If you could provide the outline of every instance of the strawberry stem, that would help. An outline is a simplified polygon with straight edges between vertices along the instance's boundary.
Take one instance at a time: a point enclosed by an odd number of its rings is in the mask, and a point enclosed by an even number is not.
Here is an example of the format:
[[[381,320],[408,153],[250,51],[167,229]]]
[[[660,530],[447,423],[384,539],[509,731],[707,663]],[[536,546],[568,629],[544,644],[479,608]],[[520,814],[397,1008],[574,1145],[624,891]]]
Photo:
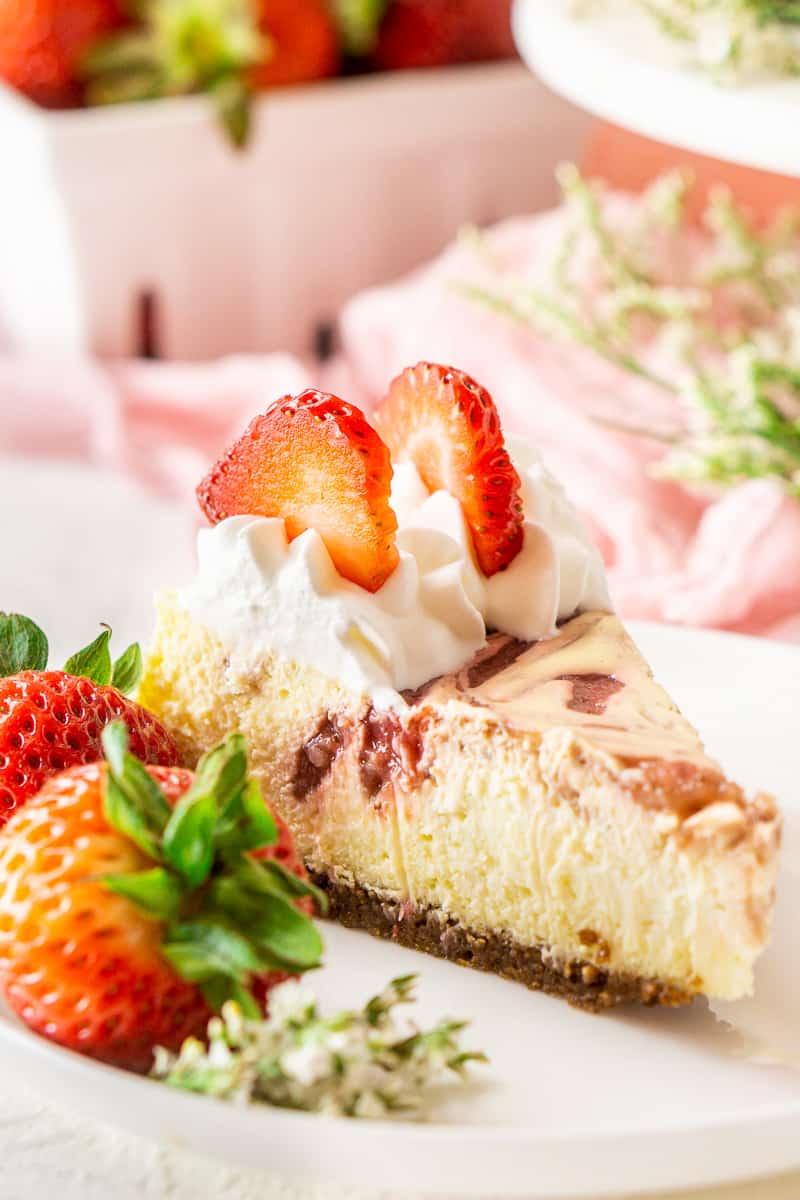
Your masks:
[[[142,25],[134,30],[125,30],[95,45],[82,63],[88,103],[100,105],[196,93],[209,93],[225,130],[236,149],[245,146],[250,128],[251,91],[248,81],[248,70],[269,58],[270,41],[260,32],[256,5],[249,0],[142,0],[139,6]]]
[[[214,1010],[233,998],[249,1013],[255,1004],[250,988],[254,979],[272,970],[300,972],[319,966],[323,942],[311,919],[297,907],[297,900],[309,895],[323,908],[319,891],[272,860],[260,861],[251,854],[277,843],[277,826],[256,782],[249,778],[244,738],[236,733],[200,761],[193,783],[172,810],[155,778],[128,750],[128,730],[122,722],[114,722],[102,732],[108,764],[104,798],[106,818],[114,828],[137,844],[155,864],[142,871],[104,877],[105,886],[130,900],[142,912],[164,923],[162,953],[181,977],[198,985]]]

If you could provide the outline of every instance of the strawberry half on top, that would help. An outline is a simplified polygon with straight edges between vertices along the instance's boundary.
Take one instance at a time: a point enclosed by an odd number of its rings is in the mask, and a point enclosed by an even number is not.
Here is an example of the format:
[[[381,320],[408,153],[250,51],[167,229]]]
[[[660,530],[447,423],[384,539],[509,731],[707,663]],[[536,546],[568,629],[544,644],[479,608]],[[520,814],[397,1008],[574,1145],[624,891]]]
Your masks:
[[[64,1046],[117,1066],[143,1071],[151,1066],[156,1045],[177,1051],[187,1037],[204,1037],[210,1015],[232,998],[247,1017],[261,1017],[266,993],[281,980],[319,965],[323,942],[307,911],[310,903],[325,901],[303,876],[286,869],[287,847],[281,845],[278,826],[256,783],[248,779],[244,740],[237,734],[202,759],[196,771],[145,766],[128,751],[128,732],[120,721],[103,731],[107,761],[74,768],[51,779],[25,807],[13,815],[0,838],[0,986],[9,1005],[30,1028]]]
[[[242,437],[219,460],[197,489],[199,504],[212,525],[234,514],[284,518],[289,541],[311,528],[319,533],[341,575],[371,592],[378,591],[400,561],[396,544],[397,519],[390,505],[392,471],[389,450],[358,408],[332,395],[310,389],[293,398],[286,396],[254,419]]]
[[[32,620],[18,614],[0,613],[0,825],[43,786],[48,778],[69,767],[96,761],[104,756],[100,737],[105,726],[120,718],[128,728],[133,752],[146,762],[169,767],[179,762],[178,750],[170,734],[156,717],[124,694],[137,686],[143,662],[138,644],[132,644],[114,664],[109,649],[111,632],[106,628],[92,644],[71,657],[62,670],[47,670],[49,651],[46,635]]]
[[[407,369],[391,383],[386,399],[373,417],[394,458],[412,461],[429,491],[447,490],[459,500],[471,532],[475,554],[482,572],[488,577],[507,567],[523,547],[524,517],[520,480],[506,449],[497,408],[490,394],[467,374],[453,368],[421,361],[417,366]]]

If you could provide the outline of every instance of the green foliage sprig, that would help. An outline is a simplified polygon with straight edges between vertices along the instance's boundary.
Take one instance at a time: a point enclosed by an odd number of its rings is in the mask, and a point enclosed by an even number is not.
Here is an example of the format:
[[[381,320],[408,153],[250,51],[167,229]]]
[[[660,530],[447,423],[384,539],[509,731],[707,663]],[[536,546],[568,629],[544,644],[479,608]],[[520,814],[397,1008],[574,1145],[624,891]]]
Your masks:
[[[614,365],[676,398],[677,424],[666,433],[613,422],[621,430],[657,438],[668,447],[656,469],[667,476],[726,486],[748,478],[770,478],[795,497],[800,497],[800,213],[782,212],[766,230],[757,229],[727,191],[721,189],[711,195],[703,217],[704,236],[691,227],[686,210],[692,182],[686,173],[676,172],[661,176],[640,199],[624,209],[621,220],[600,184],[588,182],[573,165],[559,169],[565,208],[562,230],[548,270],[535,286],[497,273],[497,286],[460,285],[461,291],[506,316],[548,335],[577,343]],[[491,270],[491,238],[473,240]]]
[[[257,1102],[337,1116],[383,1118],[419,1111],[429,1085],[448,1074],[461,1076],[469,1062],[486,1062],[485,1055],[462,1050],[458,1042],[465,1023],[445,1020],[425,1032],[395,1014],[398,1006],[413,1000],[414,975],[393,980],[384,991],[370,1000],[360,1012],[346,1011],[327,1018],[320,1014],[314,994],[305,983],[288,982],[271,992],[268,1019],[247,1021],[238,1005],[229,1002],[208,1027],[208,1045],[190,1038],[176,1056],[161,1048],[157,1053],[153,1074],[173,1087],[237,1102]]]

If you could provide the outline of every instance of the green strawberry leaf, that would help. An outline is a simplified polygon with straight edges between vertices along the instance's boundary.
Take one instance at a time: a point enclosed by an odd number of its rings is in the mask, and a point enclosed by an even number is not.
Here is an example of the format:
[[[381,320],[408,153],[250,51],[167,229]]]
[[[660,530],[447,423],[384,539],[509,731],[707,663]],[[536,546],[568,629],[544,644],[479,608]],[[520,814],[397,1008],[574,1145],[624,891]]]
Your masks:
[[[251,859],[248,850],[276,842],[277,827],[256,783],[247,779],[247,757],[243,738],[237,733],[201,760],[191,786],[171,809],[161,788],[145,766],[129,753],[129,734],[124,722],[116,721],[102,731],[108,765],[103,801],[108,822],[160,864],[142,871],[106,877],[104,881],[110,890],[129,899],[145,912],[167,924],[162,954],[180,976],[199,986],[215,1009],[230,997],[238,1001],[246,1013],[257,1013],[248,988],[251,978],[273,970],[300,972],[319,965],[323,942],[311,919],[295,906],[299,897],[308,895],[324,906],[324,897],[312,885],[296,879],[279,863]]]
[[[312,921],[278,890],[281,885],[276,883],[274,892],[264,889],[260,891],[249,889],[246,882],[248,873],[243,872],[243,878],[222,876],[214,881],[207,901],[211,912],[223,912],[228,921],[247,936],[250,941],[257,946],[262,956],[266,956],[265,965],[292,971],[310,969],[319,965],[323,947],[321,938]]]
[[[164,831],[163,847],[167,860],[186,880],[191,887],[198,887],[209,877],[214,861],[214,835],[217,819],[217,805],[214,792],[197,792],[196,785],[187,791],[175,807]]]
[[[113,666],[111,681],[112,686],[124,694],[131,693],[137,685],[143,672],[143,662],[141,649],[138,643],[133,643],[127,649],[116,661]]]
[[[251,779],[230,801],[218,822],[216,834],[216,843],[219,850],[229,856],[236,856],[246,851],[261,849],[275,844],[278,837],[277,826],[273,816],[265,802],[259,784]]]
[[[389,0],[332,0],[333,15],[338,25],[344,51],[348,54],[359,57],[368,55],[374,50],[378,37],[379,30],[389,4]]]
[[[207,919],[171,925],[168,931],[169,939],[162,948],[162,952],[185,979],[194,982],[203,982],[218,974],[226,975],[245,984],[250,975],[263,970],[262,959],[256,948],[245,935],[218,920]]]
[[[279,861],[272,859],[257,859],[247,856],[242,858],[235,864],[233,876],[241,887],[252,893],[272,895],[289,901],[306,896],[312,897],[322,914],[327,913],[328,901],[326,894],[309,881],[301,879],[285,868]]]
[[[30,619],[20,614],[0,612],[0,677],[10,676],[26,670],[46,670],[49,652],[48,641],[43,631]]]
[[[237,75],[227,75],[218,80],[209,90],[218,117],[235,150],[243,150],[248,143],[252,122],[252,92],[245,79]]]
[[[241,734],[232,734],[221,745],[204,755],[198,764],[193,789],[202,792],[214,792],[220,812],[224,815],[227,806],[235,799],[247,780],[247,757],[244,739]]]
[[[249,1020],[258,1020],[263,1019],[264,1013],[249,989],[236,980],[227,975],[219,974],[211,977],[200,984],[201,989],[208,1004],[215,1011],[219,1012],[227,1001],[236,1002],[245,1018]]]
[[[229,876],[222,876],[212,882],[208,898],[208,907],[211,912],[221,912],[239,927],[257,920],[260,914],[259,897],[251,892],[236,879]]]
[[[111,632],[110,628],[104,627],[102,632],[92,643],[69,658],[63,669],[70,675],[87,678],[99,686],[106,686],[111,683],[112,675],[112,662],[109,647]]]
[[[164,832],[164,851],[170,863],[195,887],[203,883],[211,871],[218,843],[218,824],[221,815],[245,813],[242,796],[252,785],[246,785],[247,759],[244,740],[240,734],[233,734],[221,745],[203,757],[198,766],[194,782],[175,808]]]
[[[276,896],[262,895],[259,904],[259,915],[245,925],[248,938],[262,951],[269,954],[291,969],[306,970],[319,966],[323,951],[322,938],[313,922],[291,903]]]
[[[106,876],[103,881],[110,890],[129,899],[145,912],[162,920],[172,919],[177,912],[184,893],[184,888],[180,880],[170,871],[160,867],[134,873]]]
[[[257,864],[261,869],[265,873],[280,884],[284,892],[291,897],[308,897],[312,898],[320,914],[326,916],[329,906],[328,895],[310,881],[300,878],[285,867],[278,860],[270,859],[264,859]]]
[[[135,843],[149,858],[157,861],[161,858],[159,838],[151,829],[138,804],[132,800],[128,791],[119,785],[116,777],[109,773],[105,781],[104,802],[104,811],[107,820],[112,827]]]
[[[150,857],[158,861],[162,859],[161,836],[170,818],[171,810],[160,787],[141,762],[128,752],[129,734],[124,722],[114,721],[103,730],[102,741],[109,768],[106,780],[104,801],[105,815],[111,826],[131,839]]]

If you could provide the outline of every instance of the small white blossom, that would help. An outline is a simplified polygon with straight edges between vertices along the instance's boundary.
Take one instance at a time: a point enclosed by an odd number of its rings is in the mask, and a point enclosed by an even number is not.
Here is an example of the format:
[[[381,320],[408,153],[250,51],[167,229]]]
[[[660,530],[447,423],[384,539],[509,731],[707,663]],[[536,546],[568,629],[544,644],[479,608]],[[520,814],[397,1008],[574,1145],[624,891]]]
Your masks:
[[[280,1058],[280,1067],[285,1074],[305,1087],[309,1087],[323,1079],[328,1075],[331,1069],[331,1055],[328,1049],[323,1046],[309,1043],[286,1051]]]
[[[726,189],[717,189],[708,200],[701,229],[688,217],[686,176],[667,175],[639,198],[613,196],[582,177],[576,167],[562,167],[557,174],[565,196],[560,238],[555,236],[550,266],[537,281],[515,279],[510,268],[499,270],[478,288],[464,282],[464,293],[548,337],[570,341],[653,388],[650,425],[628,425],[625,411],[612,420],[606,407],[594,415],[599,424],[664,442],[664,457],[650,468],[654,473],[724,487],[752,478],[767,478],[800,499],[800,212],[779,214],[767,228],[758,228]],[[713,0],[675,0],[672,6],[688,15],[710,8]],[[760,0],[735,0],[740,9],[755,10]],[[667,5],[648,0],[649,7],[667,13]]]
[[[700,63],[709,67],[720,67],[731,58],[734,35],[733,31],[722,14],[709,14],[703,21],[698,23],[696,35],[697,56]]]
[[[684,62],[708,72],[720,82],[733,83],[777,75],[793,75],[800,72],[800,35],[790,13],[769,0],[637,0],[638,7],[675,46]],[[591,16],[597,9],[611,9],[630,20],[630,0],[573,0],[574,11],[581,16]]]
[[[361,1095],[356,1102],[353,1112],[354,1116],[364,1119],[380,1119],[386,1115],[386,1107],[384,1102],[377,1096],[373,1093],[368,1092]]]
[[[276,988],[270,994],[269,1010],[271,1021],[280,1024],[295,1020],[304,1020],[313,1009],[316,1002],[313,991],[307,983],[290,979]]]
[[[414,1024],[395,1015],[397,1005],[412,999],[413,977],[396,980],[366,1005],[361,1013],[342,1014],[328,1021],[318,1014],[315,998],[307,985],[285,984],[271,992],[268,1020],[247,1021],[236,1004],[225,1004],[221,1017],[209,1022],[209,1047],[189,1038],[178,1056],[157,1050],[153,1074],[174,1086],[213,1095],[240,1104],[256,1101],[334,1115],[385,1117],[420,1108],[426,1087],[447,1072],[460,1071],[465,1061],[484,1057],[460,1052],[457,1026],[444,1022],[423,1036]]]

